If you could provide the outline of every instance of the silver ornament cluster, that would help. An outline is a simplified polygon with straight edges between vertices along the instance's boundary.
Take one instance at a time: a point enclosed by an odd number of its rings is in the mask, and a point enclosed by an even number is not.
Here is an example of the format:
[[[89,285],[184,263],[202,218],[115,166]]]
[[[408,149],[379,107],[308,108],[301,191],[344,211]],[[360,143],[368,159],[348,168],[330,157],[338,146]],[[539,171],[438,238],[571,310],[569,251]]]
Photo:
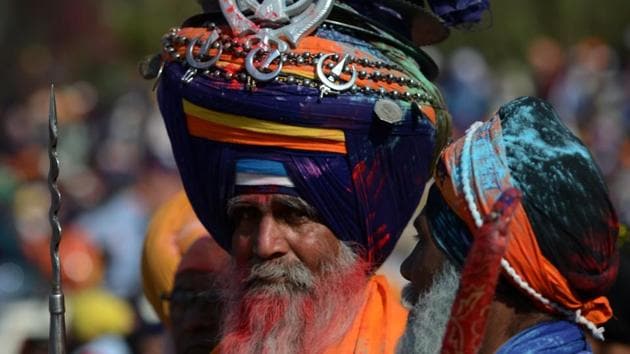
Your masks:
[[[185,83],[190,83],[199,74],[215,80],[236,80],[245,84],[249,89],[261,82],[270,82],[301,86],[319,89],[321,97],[343,93],[360,94],[412,101],[431,102],[431,97],[423,92],[410,93],[382,88],[376,89],[355,84],[358,79],[376,82],[393,83],[410,88],[421,89],[422,87],[418,81],[403,75],[396,75],[379,71],[382,69],[403,72],[399,65],[387,62],[332,53],[290,52],[281,53],[277,50],[265,50],[258,46],[252,46],[250,41],[223,34],[215,24],[209,24],[207,28],[210,34],[204,41],[200,37],[188,38],[180,34],[180,28],[173,28],[163,36],[161,42],[168,61],[176,61],[184,64],[188,68],[180,80]],[[245,70],[235,74],[215,66],[222,54],[245,58]],[[317,79],[313,80],[281,73],[284,65],[305,66],[313,66]],[[185,46],[185,55],[178,53],[177,46]],[[375,69],[375,71],[357,70],[356,66]],[[271,64],[276,66],[274,70],[270,70]],[[342,78],[349,75],[347,81]]]

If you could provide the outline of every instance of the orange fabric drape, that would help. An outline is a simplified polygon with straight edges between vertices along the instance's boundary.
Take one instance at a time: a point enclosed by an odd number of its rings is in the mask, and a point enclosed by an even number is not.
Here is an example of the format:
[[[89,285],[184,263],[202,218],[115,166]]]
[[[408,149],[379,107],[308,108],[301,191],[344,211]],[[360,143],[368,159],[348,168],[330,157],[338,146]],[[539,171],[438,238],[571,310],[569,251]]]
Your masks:
[[[355,320],[341,342],[327,350],[325,354],[345,353],[364,354],[395,353],[396,346],[405,329],[408,315],[408,311],[402,307],[398,293],[390,287],[385,277],[380,274],[371,278],[366,289],[366,300],[363,306],[359,311]]]

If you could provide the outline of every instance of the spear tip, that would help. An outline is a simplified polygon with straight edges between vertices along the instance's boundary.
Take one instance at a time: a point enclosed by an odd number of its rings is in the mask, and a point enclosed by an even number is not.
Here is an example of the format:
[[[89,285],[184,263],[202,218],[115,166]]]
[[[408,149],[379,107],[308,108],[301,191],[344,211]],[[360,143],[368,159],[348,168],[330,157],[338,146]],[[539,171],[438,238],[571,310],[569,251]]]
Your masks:
[[[56,128],[57,122],[57,121],[56,98],[55,93],[54,83],[51,83],[50,89],[50,93],[49,114],[49,121],[50,125],[54,128]]]

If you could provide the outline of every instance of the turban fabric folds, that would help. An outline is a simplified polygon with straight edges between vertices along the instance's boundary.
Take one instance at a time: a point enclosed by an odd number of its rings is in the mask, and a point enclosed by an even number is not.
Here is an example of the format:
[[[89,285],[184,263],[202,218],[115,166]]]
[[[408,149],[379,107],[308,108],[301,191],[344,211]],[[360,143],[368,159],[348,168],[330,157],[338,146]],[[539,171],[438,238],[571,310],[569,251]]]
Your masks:
[[[232,227],[225,212],[228,199],[243,193],[279,193],[296,195],[317,209],[321,221],[341,240],[360,249],[363,256],[376,267],[389,255],[417,205],[429,176],[436,136],[434,120],[450,119],[435,86],[424,77],[417,65],[395,50],[380,43],[373,44],[329,29],[319,30],[316,35],[304,38],[293,51],[299,52],[348,54],[360,58],[396,63],[408,75],[421,83],[421,87],[407,88],[394,82],[375,83],[365,79],[363,85],[400,90],[401,95],[410,90],[423,93],[426,99],[421,102],[390,98],[401,110],[400,120],[392,123],[379,120],[374,110],[376,104],[382,97],[350,91],[325,97],[313,86],[287,84],[280,82],[259,82],[248,90],[242,82],[217,79],[207,76],[199,76],[187,83],[181,80],[186,70],[185,65],[174,61],[166,63],[159,87],[158,99],[184,186],[191,203],[200,220],[223,248],[230,250]],[[224,54],[216,65],[224,70],[238,72],[244,67],[243,58]],[[286,64],[282,71],[309,80],[315,79],[314,67]],[[270,185],[257,185],[247,182],[251,173],[264,173]],[[182,28],[189,38],[203,29],[197,28]]]
[[[456,263],[461,265],[472,242],[472,236],[500,194],[509,188],[515,187],[522,191],[523,199],[510,225],[511,236],[502,265],[508,279],[534,299],[536,304],[553,313],[572,315],[576,321],[585,325],[597,335],[602,333],[593,325],[605,323],[613,314],[607,300],[603,295],[616,278],[618,263],[616,244],[618,232],[617,218],[608,196],[608,192],[600,172],[588,150],[560,121],[556,114],[548,104],[537,99],[525,97],[506,104],[490,121],[473,125],[465,137],[448,146],[442,154],[436,169],[436,190],[431,191],[426,210],[436,244]]]

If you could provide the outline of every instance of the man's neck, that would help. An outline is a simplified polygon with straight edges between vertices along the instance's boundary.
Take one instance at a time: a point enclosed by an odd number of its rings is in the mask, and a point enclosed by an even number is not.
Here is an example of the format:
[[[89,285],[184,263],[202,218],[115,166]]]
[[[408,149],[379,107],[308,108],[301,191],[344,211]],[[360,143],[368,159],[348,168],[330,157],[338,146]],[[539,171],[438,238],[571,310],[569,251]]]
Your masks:
[[[548,321],[552,319],[551,315],[536,311],[520,311],[502,301],[494,300],[488,313],[488,320],[486,326],[486,332],[479,353],[484,354],[494,353],[506,342],[511,338],[520,332],[541,322]]]

